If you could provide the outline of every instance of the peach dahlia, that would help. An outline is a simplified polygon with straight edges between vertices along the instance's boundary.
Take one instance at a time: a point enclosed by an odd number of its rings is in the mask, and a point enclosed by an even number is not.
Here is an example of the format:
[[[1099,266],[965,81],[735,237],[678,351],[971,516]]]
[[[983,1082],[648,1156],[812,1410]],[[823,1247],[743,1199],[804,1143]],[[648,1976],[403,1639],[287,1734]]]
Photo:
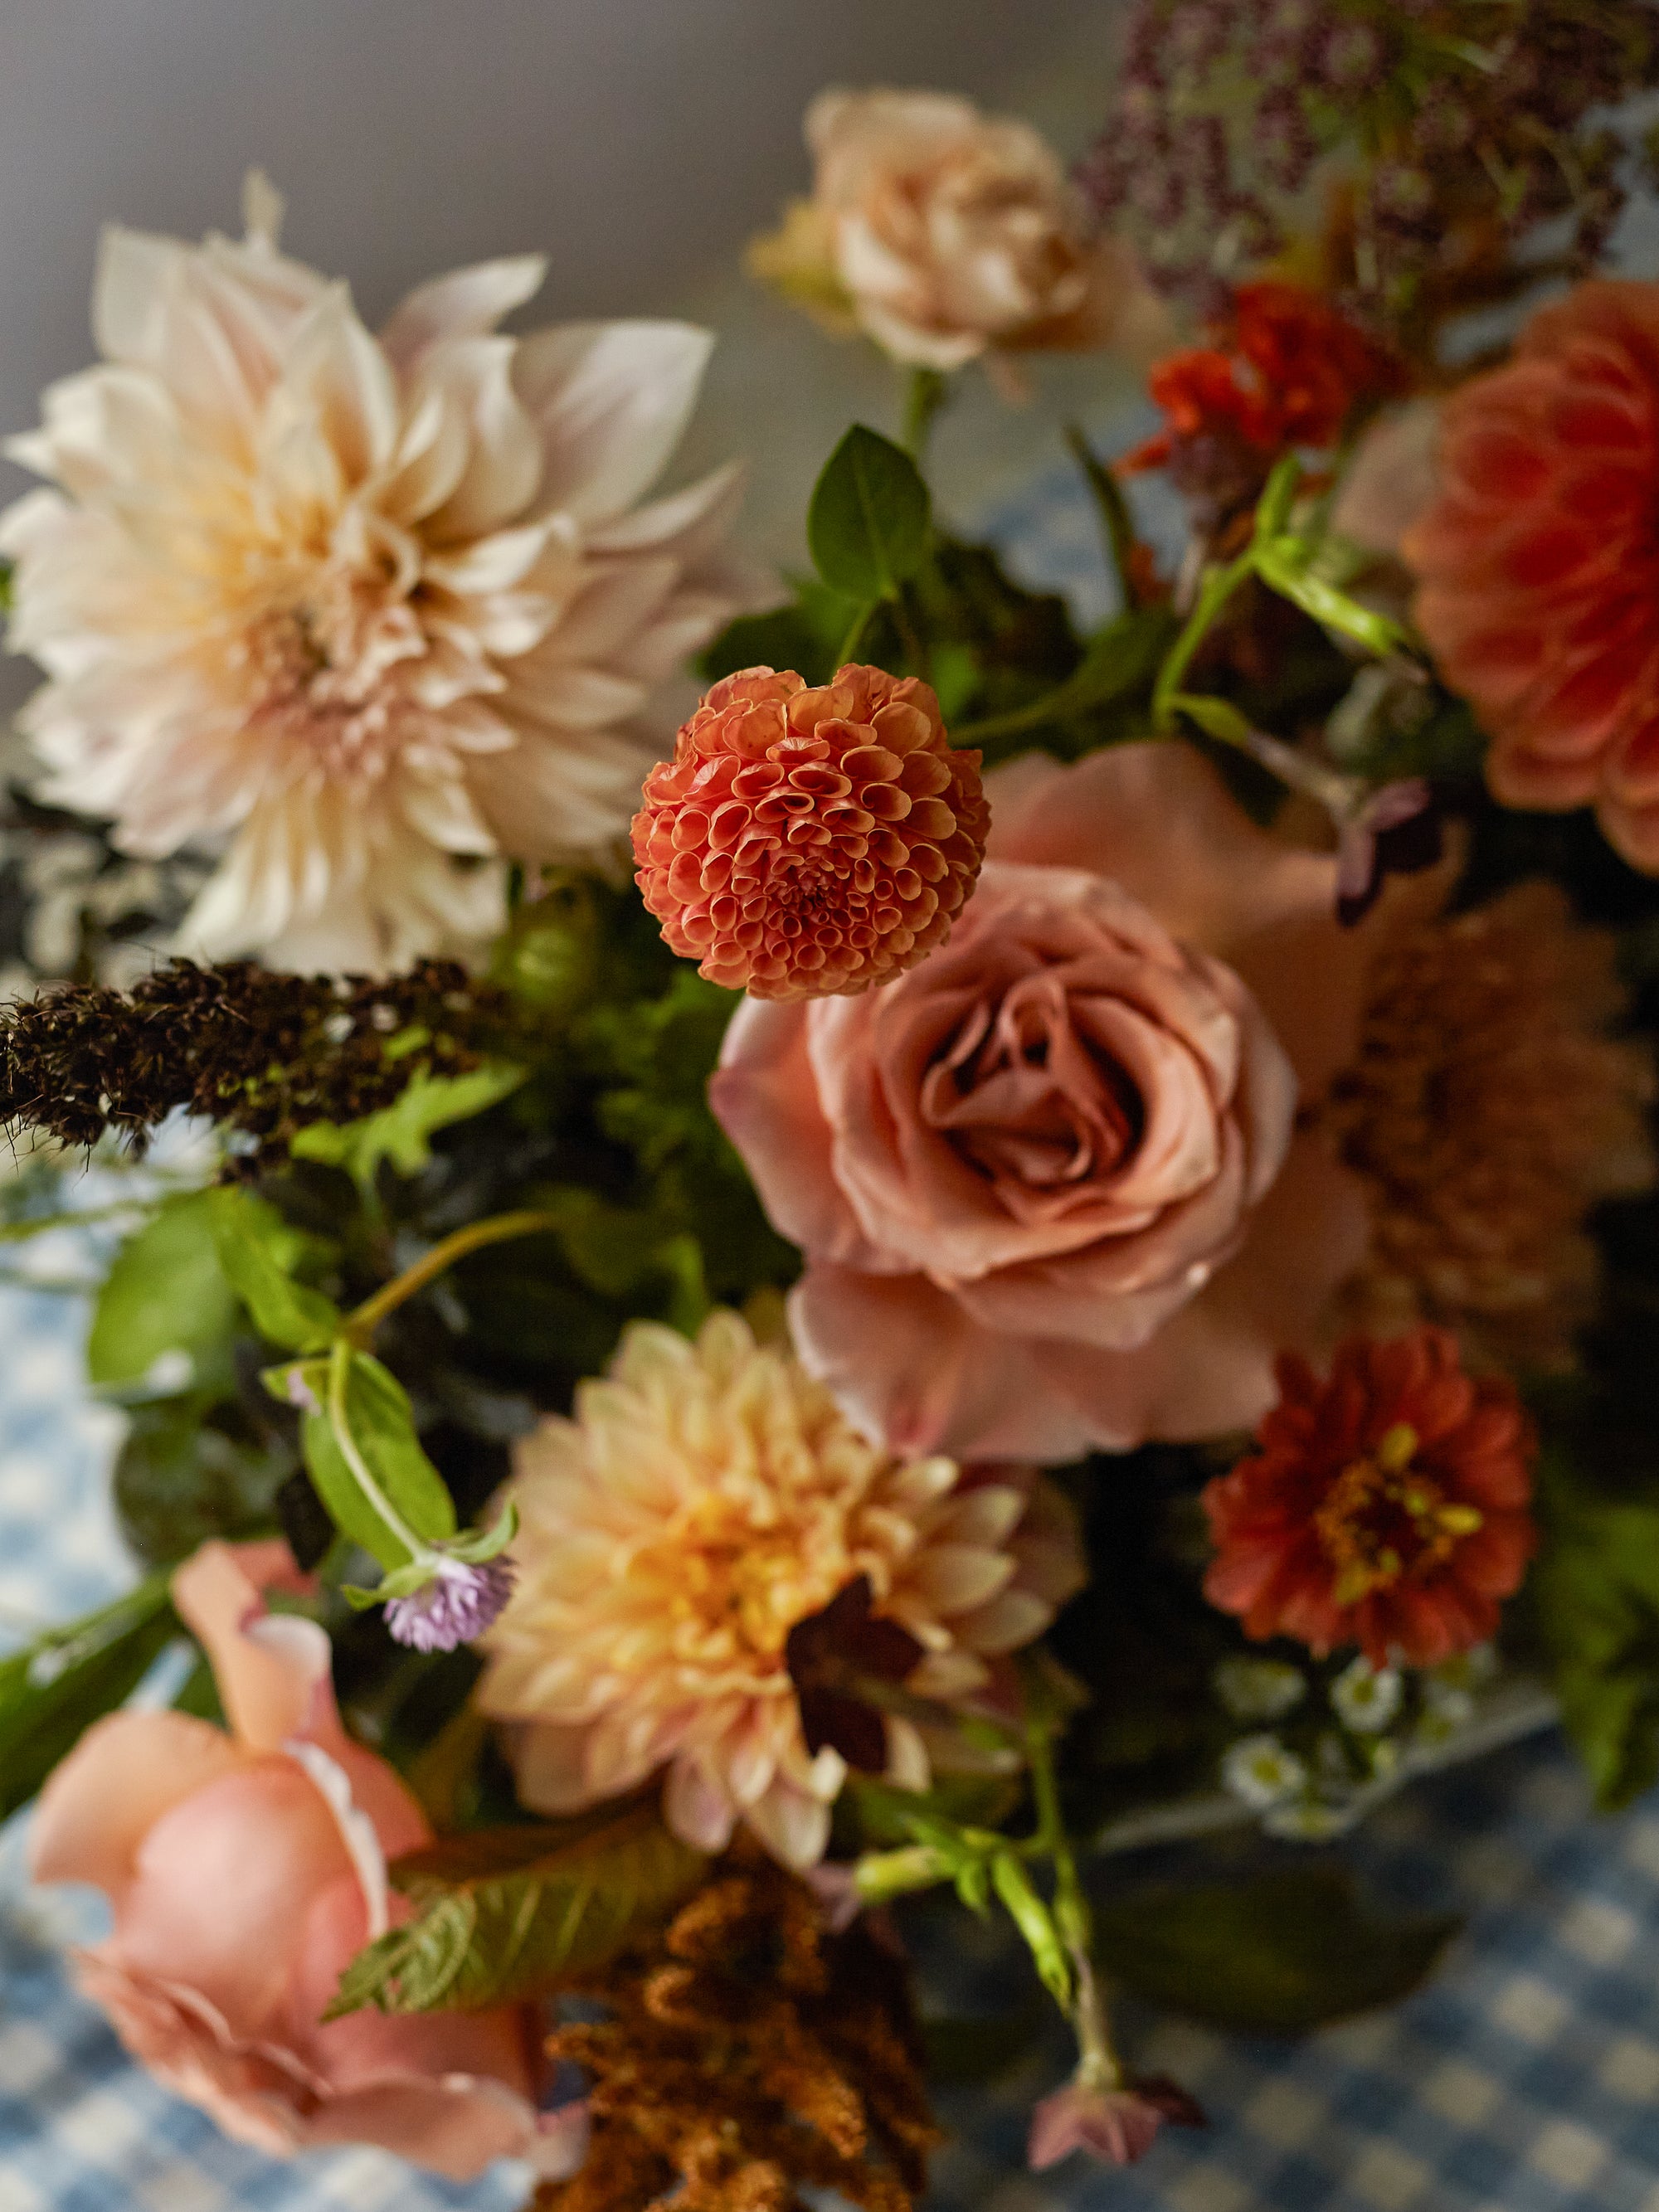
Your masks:
[[[549,1419],[520,1449],[514,1493],[521,1516],[515,1593],[488,1641],[481,1707],[506,1723],[522,1797],[539,1812],[574,1811],[665,1775],[665,1817],[683,1838],[711,1852],[726,1847],[739,1820],[783,1863],[805,1868],[823,1855],[833,1802],[860,1747],[842,1737],[833,1705],[804,1724],[801,1627],[837,1610],[859,1613],[849,1655],[878,1678],[895,1672],[871,1645],[874,1622],[908,1637],[916,1649],[902,1682],[910,1697],[951,1703],[990,1686],[995,1657],[1036,1637],[1080,1583],[1074,1529],[1062,1500],[1024,1468],[967,1474],[946,1457],[902,1459],[865,1440],[785,1349],[760,1344],[736,1313],[716,1312],[694,1343],[655,1323],[629,1327],[607,1378],[581,1386],[574,1419]],[[877,1754],[890,1781],[925,1788],[930,1773],[928,1747],[912,1720],[885,1712]]]

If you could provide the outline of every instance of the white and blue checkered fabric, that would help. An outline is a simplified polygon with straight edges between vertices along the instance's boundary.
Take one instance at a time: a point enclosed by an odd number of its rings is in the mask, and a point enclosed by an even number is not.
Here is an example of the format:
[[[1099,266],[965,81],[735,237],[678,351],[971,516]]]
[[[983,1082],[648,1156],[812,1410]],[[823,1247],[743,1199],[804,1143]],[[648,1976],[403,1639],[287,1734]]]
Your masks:
[[[1140,2166],[1120,2174],[1072,2162],[1040,2179],[1024,2171],[1023,2137],[1030,2101],[1056,2082],[1062,2058],[1052,2046],[1012,2078],[945,2099],[956,2140],[936,2166],[935,2212],[1659,2212],[1659,1803],[1595,1820],[1571,1761],[1553,1737],[1416,1787],[1381,1809],[1342,1854],[1399,1904],[1462,1911],[1468,1923],[1432,1984],[1401,2006],[1291,2044],[1232,2039],[1132,2014],[1123,2023],[1132,2063],[1180,2079],[1211,2113],[1205,2132],[1168,2131]],[[0,2212],[434,2212],[439,2206],[503,2212],[523,2197],[523,2179],[509,2169],[469,2191],[446,2187],[369,2150],[274,2162],[236,2146],[128,2064],[100,2015],[73,1991],[63,1947],[92,1925],[68,1893],[27,1892],[16,1823],[0,1843]],[[0,1640],[93,1606],[129,1576],[109,1516],[106,1475],[119,1417],[85,1402],[78,1373],[82,1310],[77,1301],[0,1290]],[[992,518],[1023,579],[1071,591],[1091,616],[1108,603],[1087,501],[1056,471]],[[957,1914],[945,1941],[927,1943],[933,1997],[953,2012],[995,2014],[1024,2000],[1023,1968],[998,1938]],[[32,1266],[53,1264],[45,1246],[30,1248]]]

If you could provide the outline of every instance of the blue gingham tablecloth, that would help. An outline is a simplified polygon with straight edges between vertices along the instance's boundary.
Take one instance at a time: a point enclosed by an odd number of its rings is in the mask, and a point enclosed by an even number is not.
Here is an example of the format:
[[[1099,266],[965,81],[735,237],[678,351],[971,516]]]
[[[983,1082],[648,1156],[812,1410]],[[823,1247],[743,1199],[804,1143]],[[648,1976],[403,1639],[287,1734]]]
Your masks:
[[[957,2134],[936,2164],[933,2212],[1659,2212],[1659,1802],[1599,1820],[1559,1740],[1550,1735],[1412,1789],[1377,1811],[1342,1855],[1398,1904],[1460,1911],[1468,1922],[1431,1984],[1401,2006],[1290,2044],[1224,2038],[1181,2023],[1132,2014],[1123,2023],[1132,2064],[1177,2077],[1209,2110],[1203,2132],[1168,2131],[1138,2167],[1116,2173],[1073,2161],[1038,2179],[1024,2170],[1023,2137],[1030,2101],[1056,2082],[1064,2057],[1050,2045],[1005,2081],[945,2095],[944,2116]],[[63,1948],[98,1927],[84,1893],[27,1890],[20,1821],[0,1834],[0,2212],[505,2212],[525,2195],[524,2176],[504,2167],[470,2191],[447,2187],[367,2149],[275,2162],[238,2147],[130,2065],[100,2015],[73,1990]],[[131,1577],[107,1507],[107,1474],[120,1417],[86,1401],[79,1369],[85,1309],[75,1299],[0,1288],[0,1645],[94,1605]],[[1090,514],[1059,471],[992,518],[1022,576],[1070,589],[1097,615],[1105,594]],[[934,1982],[951,2009],[984,2014],[1023,2001],[1019,1965],[997,1932],[957,1915],[939,1951]],[[77,1254],[42,1239],[28,1264],[74,1270]]]

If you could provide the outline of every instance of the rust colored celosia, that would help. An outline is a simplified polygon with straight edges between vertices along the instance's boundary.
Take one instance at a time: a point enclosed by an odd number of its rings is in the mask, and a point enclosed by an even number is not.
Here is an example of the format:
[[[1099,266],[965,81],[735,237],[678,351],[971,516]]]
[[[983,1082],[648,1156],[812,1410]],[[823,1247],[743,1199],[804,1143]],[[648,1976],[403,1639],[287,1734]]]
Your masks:
[[[1593,281],[1534,316],[1508,365],[1469,380],[1443,407],[1439,429],[1439,495],[1406,535],[1403,550],[1420,580],[1414,616],[1449,685],[1468,698],[1492,741],[1485,766],[1494,794],[1509,806],[1567,810],[1594,803],[1607,837],[1636,867],[1659,872],[1659,283]]]
[[[1569,1358],[1575,1328],[1586,1318],[1597,1268],[1596,1249],[1582,1227],[1588,1207],[1600,1198],[1643,1188],[1653,1179],[1643,1109],[1653,1087],[1646,1048],[1607,1035],[1624,1006],[1609,934],[1576,923],[1559,888],[1534,881],[1468,913],[1427,922],[1398,937],[1374,969],[1358,1058],[1334,1092],[1331,1118],[1348,1162],[1369,1184],[1373,1232],[1366,1265],[1352,1286],[1353,1317],[1381,1334],[1425,1319],[1455,1328],[1471,1350],[1504,1364],[1559,1366]]]
[[[1166,428],[1129,453],[1119,465],[1127,472],[1170,466],[1185,489],[1223,507],[1253,498],[1279,455],[1297,447],[1333,447],[1357,408],[1399,390],[1404,374],[1400,363],[1354,322],[1324,299],[1292,283],[1265,279],[1237,288],[1231,320],[1212,346],[1178,351],[1156,364],[1149,377],[1149,394],[1166,416]]]
[[[579,2063],[590,2077],[591,2146],[585,2166],[571,2181],[545,2187],[533,2201],[538,2212],[642,2212],[672,2200],[675,2212],[804,2212],[802,2191],[830,2191],[870,2212],[908,2212],[926,2181],[926,2153],[940,2137],[929,2113],[902,1967],[861,1922],[837,1936],[826,1929],[818,1901],[807,1886],[752,1855],[723,1860],[651,1949],[636,1951],[572,1986],[605,2006],[607,2018],[557,2029],[548,2045],[551,2056]]]
[[[1518,1588],[1535,1540],[1528,1508],[1533,1439],[1529,1421],[1508,1382],[1465,1373],[1450,1333],[1423,1327],[1390,1342],[1352,1336],[1339,1346],[1326,1381],[1297,1356],[1279,1362],[1279,1401],[1259,1428],[1255,1450],[1203,1492],[1217,1553],[1206,1577],[1206,1595],[1257,1639],[1285,1635],[1323,1654],[1358,1643],[1373,1664],[1434,1665],[1492,1637],[1502,1601]]]
[[[933,690],[915,678],[896,679],[877,668],[848,664],[827,685],[809,688],[797,673],[753,667],[719,682],[679,732],[673,757],[650,774],[632,830],[640,888],[668,944],[714,981],[764,999],[786,1000],[858,992],[896,975],[945,938],[979,872],[989,824],[977,753],[951,749]]]

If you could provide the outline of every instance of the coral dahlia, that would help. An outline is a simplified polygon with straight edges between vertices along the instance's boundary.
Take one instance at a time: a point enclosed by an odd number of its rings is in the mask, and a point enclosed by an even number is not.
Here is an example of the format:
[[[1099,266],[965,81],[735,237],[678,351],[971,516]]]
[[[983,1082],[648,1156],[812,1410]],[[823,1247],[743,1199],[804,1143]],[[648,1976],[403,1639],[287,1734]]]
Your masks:
[[[103,362],[49,389],[41,428],[7,450],[59,488],[33,491],[6,512],[0,545],[16,562],[10,644],[41,661],[50,679],[24,710],[51,803],[112,821],[119,848],[146,858],[204,850],[219,860],[184,928],[185,948],[212,958],[256,951],[274,966],[380,969],[492,933],[502,917],[506,860],[592,857],[619,840],[657,744],[638,725],[650,692],[738,604],[712,561],[738,490],[732,471],[641,507],[684,427],[709,349],[707,334],[678,323],[570,324],[514,339],[495,326],[538,289],[544,264],[524,256],[457,271],[418,288],[374,336],[340,285],[278,252],[276,197],[252,179],[246,239],[198,246],[115,229],[103,239],[93,311]]]
[[[703,976],[759,999],[785,1000],[862,991],[902,972],[944,939],[980,872],[989,823],[975,753],[951,750],[932,689],[866,665],[846,665],[828,685],[809,688],[797,673],[753,667],[720,681],[680,732],[672,760],[652,770],[632,829],[641,892],[674,951],[700,962]]]
[[[1389,1343],[1355,1335],[1339,1346],[1325,1382],[1298,1356],[1279,1363],[1279,1401],[1257,1431],[1257,1452],[1207,1486],[1203,1497],[1218,1553],[1206,1577],[1206,1595],[1255,1638],[1291,1636],[1320,1654],[1356,1642],[1377,1668],[1398,1656],[1412,1665],[1433,1665],[1487,1639],[1498,1626],[1498,1602],[1517,1589],[1535,1539],[1528,1508],[1532,1429],[1511,1386],[1494,1377],[1464,1374],[1450,1334],[1425,1327]]]
[[[792,1634],[862,1577],[877,1618],[913,1638],[916,1650],[903,1686],[913,1696],[951,1701],[991,1682],[990,1659],[1037,1636],[1079,1582],[1075,1535],[1062,1502],[1025,1469],[969,1477],[945,1457],[903,1461],[865,1440],[784,1349],[760,1346],[740,1316],[719,1312],[693,1343],[654,1323],[630,1326],[606,1380],[582,1385],[574,1420],[550,1419],[521,1447],[514,1492],[521,1516],[515,1594],[488,1639],[482,1710],[507,1723],[521,1796],[539,1811],[571,1811],[632,1789],[665,1768],[665,1814],[676,1832],[702,1850],[724,1849],[739,1820],[783,1863],[805,1868],[821,1856],[848,1761],[829,1740],[810,1751],[790,1662]],[[914,1723],[890,1713],[884,1717],[888,1778],[926,1787],[929,1755]]]
[[[1659,283],[1602,281],[1587,283],[1533,317],[1508,365],[1473,379],[1445,403],[1441,416],[1437,495],[1405,534],[1402,551],[1420,580],[1414,615],[1449,684],[1468,698],[1492,739],[1486,773],[1496,797],[1509,805],[1559,811],[1594,803],[1608,839],[1634,866],[1659,872]]]

